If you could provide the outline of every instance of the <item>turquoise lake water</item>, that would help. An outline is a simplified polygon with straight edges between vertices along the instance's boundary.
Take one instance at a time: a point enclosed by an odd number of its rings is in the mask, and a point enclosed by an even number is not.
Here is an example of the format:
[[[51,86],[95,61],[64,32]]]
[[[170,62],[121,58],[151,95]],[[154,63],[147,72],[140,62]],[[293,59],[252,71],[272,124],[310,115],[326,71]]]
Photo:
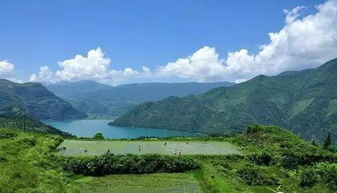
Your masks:
[[[145,128],[129,127],[123,127],[109,126],[108,124],[112,120],[74,120],[70,121],[44,121],[44,123],[48,124],[56,128],[61,130],[75,135],[79,137],[93,137],[96,133],[101,132],[107,138],[117,139],[126,138],[136,138],[142,136],[168,137],[173,136],[194,136],[199,135],[194,133],[184,132],[172,130],[158,129]]]

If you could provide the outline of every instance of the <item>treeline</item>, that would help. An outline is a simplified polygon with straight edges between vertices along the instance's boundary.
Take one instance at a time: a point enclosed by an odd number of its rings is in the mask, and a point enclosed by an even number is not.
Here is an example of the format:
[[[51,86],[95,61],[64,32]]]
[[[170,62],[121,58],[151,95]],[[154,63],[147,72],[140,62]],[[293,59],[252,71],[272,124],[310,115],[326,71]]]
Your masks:
[[[101,176],[113,174],[139,174],[162,173],[169,173],[184,172],[186,171],[200,168],[199,164],[191,158],[185,157],[176,157],[160,155],[130,155],[132,154],[124,155],[115,155],[111,153],[106,153],[105,155],[93,157],[93,158],[86,157],[82,158],[74,157],[62,158],[63,165],[65,170],[73,173],[78,174],[90,176]]]

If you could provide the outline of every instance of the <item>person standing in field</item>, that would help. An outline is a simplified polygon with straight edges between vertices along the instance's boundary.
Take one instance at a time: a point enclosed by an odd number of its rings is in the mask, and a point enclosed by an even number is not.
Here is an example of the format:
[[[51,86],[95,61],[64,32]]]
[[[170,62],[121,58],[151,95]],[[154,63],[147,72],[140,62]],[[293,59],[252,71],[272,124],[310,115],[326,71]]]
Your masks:
[[[139,149],[138,149],[140,153],[141,151],[141,146],[139,144]]]

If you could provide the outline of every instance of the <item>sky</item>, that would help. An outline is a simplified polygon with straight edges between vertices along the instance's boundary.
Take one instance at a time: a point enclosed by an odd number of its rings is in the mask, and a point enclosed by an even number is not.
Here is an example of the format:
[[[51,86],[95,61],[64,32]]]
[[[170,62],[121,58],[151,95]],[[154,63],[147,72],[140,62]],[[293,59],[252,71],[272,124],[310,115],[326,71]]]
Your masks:
[[[34,0],[0,0],[0,77],[19,82],[31,81],[38,82],[49,82],[91,80],[113,85],[136,82],[176,82],[195,81],[199,82],[222,81],[243,82],[260,74],[269,75],[276,75],[284,71],[299,70],[316,67],[329,60],[337,57],[337,0],[284,0],[280,1],[262,0],[172,0],[168,1],[148,0],[117,0],[113,1],[103,0],[60,0],[56,1]]]

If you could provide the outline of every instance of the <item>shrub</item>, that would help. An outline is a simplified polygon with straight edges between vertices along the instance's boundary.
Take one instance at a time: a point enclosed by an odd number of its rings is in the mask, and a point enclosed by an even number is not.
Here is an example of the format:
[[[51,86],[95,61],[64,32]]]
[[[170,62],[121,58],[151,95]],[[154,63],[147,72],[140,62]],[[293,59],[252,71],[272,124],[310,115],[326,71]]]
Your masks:
[[[259,154],[252,154],[247,156],[248,160],[259,165],[268,165],[266,166],[270,165],[270,164],[272,160],[272,156],[270,154],[263,152],[265,153]]]
[[[281,160],[281,164],[284,168],[291,169],[295,169],[299,166],[308,165],[315,165],[316,163],[323,162],[327,162],[332,163],[337,162],[337,156],[333,154],[329,153],[330,154],[309,154],[291,153],[287,153],[283,155]]]
[[[313,187],[318,181],[318,177],[316,173],[313,169],[306,169],[302,171],[300,177],[300,186],[305,187]]]
[[[270,185],[279,185],[279,180],[275,177],[268,174],[269,173],[265,171],[259,168],[258,168],[251,166],[247,166],[243,168],[238,170],[237,172],[240,178],[247,184],[251,186]]]
[[[103,134],[101,133],[96,133],[93,137],[93,139],[99,140],[103,140],[104,138]]]
[[[332,163],[320,163],[316,165],[317,166],[302,168],[302,169],[300,177],[300,186],[304,186],[311,187],[315,185],[317,183],[325,184],[332,192],[337,192],[337,165],[336,163],[330,164]]]
[[[7,139],[16,137],[18,135],[16,133],[6,130],[0,130],[0,139]]]
[[[199,168],[199,166],[193,159],[184,157],[177,157],[158,155],[114,155],[110,153],[105,154],[105,155],[92,158],[66,158],[64,161],[64,169],[71,172],[75,174],[79,174],[93,176],[100,176],[112,174],[139,174],[158,173],[162,173],[185,172],[185,171]]]
[[[329,188],[332,191],[337,192],[337,163],[330,164],[328,163],[320,163],[315,167],[316,171],[316,172],[320,177],[321,182],[325,183]]]
[[[256,124],[254,124],[252,125],[247,127],[247,129],[245,131],[246,134],[252,134],[256,133],[261,130],[260,126]]]

